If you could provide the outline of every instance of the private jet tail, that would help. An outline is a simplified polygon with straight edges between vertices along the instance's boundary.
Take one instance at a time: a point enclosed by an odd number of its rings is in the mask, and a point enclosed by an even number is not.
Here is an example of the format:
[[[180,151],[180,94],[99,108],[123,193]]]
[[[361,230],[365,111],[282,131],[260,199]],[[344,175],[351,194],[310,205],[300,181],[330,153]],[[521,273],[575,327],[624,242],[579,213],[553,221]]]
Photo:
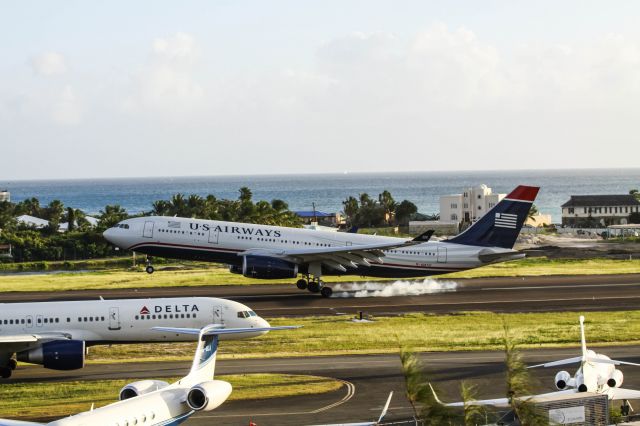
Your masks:
[[[463,232],[446,242],[468,245],[490,247],[512,248],[528,215],[530,208],[538,193],[540,187],[525,186],[521,185],[516,188],[476,222]]]
[[[595,363],[619,365],[625,365],[640,366],[640,364],[598,357],[592,350],[588,350],[586,343],[584,324],[585,316],[580,316],[579,318],[581,334],[581,348],[582,356],[574,357],[530,366],[526,368],[548,367],[552,367],[586,362]]]
[[[215,364],[218,345],[219,335],[225,334],[246,333],[253,332],[251,333],[300,328],[297,326],[287,326],[256,328],[221,328],[221,324],[211,324],[200,329],[192,328],[153,327],[152,330],[171,333],[197,335],[199,336],[198,344],[189,374],[179,381],[180,384],[186,384],[191,383],[195,384],[214,379]]]

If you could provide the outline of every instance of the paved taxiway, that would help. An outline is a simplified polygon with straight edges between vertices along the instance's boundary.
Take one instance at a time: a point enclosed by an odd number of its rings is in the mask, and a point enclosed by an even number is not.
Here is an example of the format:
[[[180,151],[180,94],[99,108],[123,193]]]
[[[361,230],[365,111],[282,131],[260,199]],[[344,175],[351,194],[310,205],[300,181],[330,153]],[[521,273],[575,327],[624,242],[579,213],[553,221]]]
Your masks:
[[[357,355],[276,359],[234,360],[218,360],[217,374],[229,374],[263,372],[318,375],[342,380],[345,384],[340,390],[321,395],[226,403],[217,410],[209,413],[199,413],[189,421],[189,425],[207,425],[213,421],[220,425],[247,425],[251,419],[259,425],[299,425],[346,421],[363,421],[377,418],[389,392],[395,393],[387,420],[406,418],[411,415],[411,409],[404,396],[404,385],[398,355]],[[430,353],[421,355],[430,378],[439,386],[442,400],[457,400],[460,380],[468,380],[479,385],[479,398],[500,397],[504,394],[503,353],[498,351]],[[91,365],[82,370],[64,372],[47,370],[37,367],[19,367],[11,382],[39,381],[95,380],[119,378],[147,378],[184,375],[188,369],[188,362],[147,362],[143,363],[131,363]],[[523,350],[525,361],[532,364],[575,356],[580,352],[578,347],[562,349]],[[624,361],[640,363],[640,346],[594,348],[600,352]],[[558,368],[531,370],[536,382],[535,391],[554,391],[553,378]],[[625,366],[624,387],[640,389],[640,368]]]
[[[109,298],[139,298],[158,297],[211,296],[228,298],[247,304],[264,317],[306,315],[316,315],[344,313],[352,314],[358,311],[379,314],[395,314],[409,312],[447,313],[459,311],[479,310],[499,312],[587,311],[636,309],[640,302],[640,274],[606,275],[484,278],[455,280],[454,290],[413,296],[379,297],[335,297],[324,299],[318,295],[299,290],[293,285],[206,286],[198,287],[101,290],[47,292],[18,292],[2,293],[3,302],[92,299],[100,297]],[[353,292],[342,292],[342,296],[355,296]],[[355,287],[360,288],[363,284],[358,283]]]

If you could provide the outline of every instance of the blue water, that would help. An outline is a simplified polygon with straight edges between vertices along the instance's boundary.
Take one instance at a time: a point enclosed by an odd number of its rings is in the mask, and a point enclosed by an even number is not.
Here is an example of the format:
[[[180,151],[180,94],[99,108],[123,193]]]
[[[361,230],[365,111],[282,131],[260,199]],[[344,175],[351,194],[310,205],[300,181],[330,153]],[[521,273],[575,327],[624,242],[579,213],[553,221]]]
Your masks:
[[[640,169],[597,169],[591,170],[436,172],[291,175],[180,177],[26,181],[0,182],[0,189],[9,188],[12,201],[16,202],[31,197],[37,197],[43,205],[57,198],[66,205],[81,209],[90,214],[97,214],[106,204],[119,204],[131,213],[150,211],[153,200],[168,199],[176,193],[207,195],[212,194],[219,198],[237,199],[239,187],[246,186],[252,190],[255,200],[284,199],[292,210],[310,210],[314,201],[317,210],[331,212],[341,210],[343,200],[351,195],[356,196],[364,191],[374,198],[384,190],[389,190],[397,201],[407,199],[415,203],[422,213],[437,213],[439,209],[439,195],[461,193],[464,188],[484,183],[492,188],[494,192],[507,193],[518,184],[539,185],[541,190],[535,203],[541,212],[552,215],[554,222],[560,222],[560,205],[569,199],[570,195],[591,194],[626,194],[631,189],[640,187]]]

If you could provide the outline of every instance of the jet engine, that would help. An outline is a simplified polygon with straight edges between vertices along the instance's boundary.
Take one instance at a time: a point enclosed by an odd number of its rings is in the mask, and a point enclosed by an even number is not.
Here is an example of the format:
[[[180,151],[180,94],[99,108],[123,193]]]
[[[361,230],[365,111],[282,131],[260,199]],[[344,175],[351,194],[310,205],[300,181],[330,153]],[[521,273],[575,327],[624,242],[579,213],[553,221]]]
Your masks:
[[[146,394],[169,386],[170,385],[166,382],[158,380],[141,380],[129,384],[122,388],[119,393],[119,399],[124,400]]]
[[[621,386],[623,382],[623,374],[620,370],[616,369],[615,369],[613,373],[607,382],[607,385],[612,388]]]
[[[188,406],[193,410],[198,411],[209,411],[214,409],[221,405],[229,396],[231,394],[232,388],[231,384],[227,382],[218,380],[214,380],[212,381],[206,381],[192,387],[188,392],[186,401]]]
[[[297,278],[298,273],[298,265],[281,259],[271,257],[263,256],[248,255],[243,257],[242,273],[245,277],[263,279]]]
[[[571,379],[571,375],[566,371],[561,371],[556,374],[554,381],[555,385],[557,389],[562,390],[566,388],[568,384]]]
[[[84,367],[85,353],[85,342],[78,340],[56,340],[43,343],[40,347],[17,353],[17,360],[19,361],[43,365],[44,368],[58,370],[70,370],[79,369]]]

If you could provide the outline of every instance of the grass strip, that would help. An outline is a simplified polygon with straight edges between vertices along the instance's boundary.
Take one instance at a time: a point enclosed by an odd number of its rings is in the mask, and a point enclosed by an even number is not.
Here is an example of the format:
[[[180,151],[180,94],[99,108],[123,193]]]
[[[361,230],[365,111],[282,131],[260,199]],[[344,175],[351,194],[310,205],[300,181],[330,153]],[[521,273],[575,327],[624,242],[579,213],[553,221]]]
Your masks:
[[[88,410],[94,403],[96,408],[114,402],[117,398],[119,390],[135,379],[114,380],[32,383],[3,383],[0,387],[0,401],[2,401],[2,416],[8,418],[25,417],[26,412],[30,419],[62,417]],[[303,395],[323,393],[339,389],[343,384],[335,379],[313,376],[277,374],[248,374],[238,375],[217,376],[216,379],[225,380],[231,383],[234,389],[228,401],[276,398],[297,395]],[[174,377],[158,379],[172,383],[180,378]]]
[[[150,275],[140,270],[128,270],[116,269],[78,273],[66,273],[33,275],[9,274],[0,276],[0,292],[13,291],[44,291],[121,289],[126,288],[154,288],[192,286],[226,285],[283,284],[293,284],[293,280],[280,281],[250,279],[237,274],[230,273],[226,267],[201,265],[196,269],[158,271]],[[632,260],[597,259],[549,259],[543,257],[519,260],[491,265],[467,271],[439,276],[444,279],[509,276],[576,275],[640,273],[640,259]],[[340,282],[353,282],[390,280],[349,276],[345,277],[327,276],[323,278],[327,283]]]
[[[506,319],[519,345],[524,348],[578,346],[580,342],[578,312],[497,314],[486,312],[469,312],[448,315],[410,314],[394,317],[380,317],[369,323],[357,323],[344,316],[268,319],[272,325],[299,324],[304,328],[282,332],[273,332],[255,339],[224,341],[220,346],[220,359],[260,358],[383,353],[393,353],[398,351],[399,343],[421,351],[460,351],[501,349],[501,339],[503,335],[501,316]],[[618,312],[586,312],[586,324],[587,340],[591,346],[635,344],[640,343],[640,311],[622,311]],[[194,343],[97,346],[90,349],[89,362],[138,361],[144,360],[155,361],[183,360],[187,362],[193,357]]]

